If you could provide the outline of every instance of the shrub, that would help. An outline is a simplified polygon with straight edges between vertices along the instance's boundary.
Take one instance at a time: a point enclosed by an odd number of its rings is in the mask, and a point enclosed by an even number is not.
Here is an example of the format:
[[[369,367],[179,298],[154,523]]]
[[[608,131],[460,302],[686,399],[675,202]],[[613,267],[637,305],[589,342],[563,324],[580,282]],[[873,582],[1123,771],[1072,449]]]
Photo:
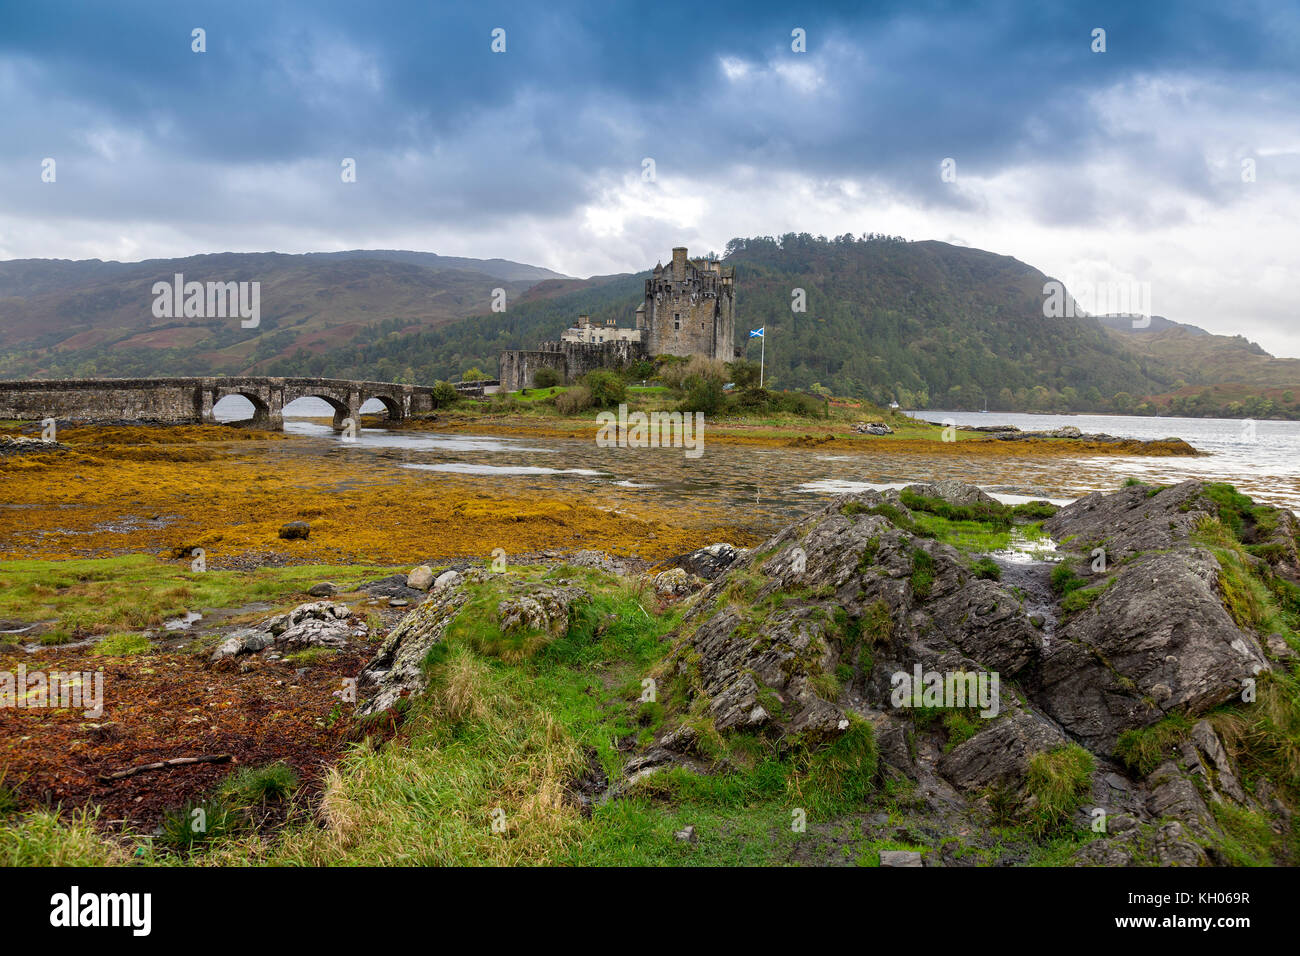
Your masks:
[[[729,367],[730,379],[739,389],[757,388],[760,380],[760,364],[741,359],[731,363]]]
[[[653,362],[644,359],[633,362],[624,369],[624,378],[628,381],[645,381],[654,377],[656,373],[656,367]]]
[[[689,380],[697,378],[714,380],[721,386],[729,381],[728,365],[718,360],[696,355],[684,361],[667,361],[662,364],[659,374],[659,380],[672,389],[684,389],[688,387]]]
[[[554,400],[557,411],[563,415],[573,415],[591,408],[594,404],[591,391],[586,386],[576,386],[556,395]]]
[[[1056,514],[1060,508],[1046,501],[1031,501],[1015,505],[1011,509],[1012,517],[1033,520],[1050,518]]]
[[[626,400],[626,386],[624,380],[617,374],[611,371],[603,370],[595,370],[586,374],[583,381],[589,393],[592,404],[601,408],[622,403]]]
[[[541,388],[550,388],[562,384],[559,372],[554,368],[547,366],[543,366],[535,371],[532,378],[532,383],[534,387]]]
[[[701,412],[707,415],[715,415],[724,407],[725,395],[721,381],[711,378],[697,376],[686,379],[686,395],[679,408],[684,412]]]
[[[1001,570],[997,563],[988,557],[983,557],[972,563],[972,572],[976,578],[998,581],[1001,577]]]
[[[439,380],[433,385],[431,393],[432,408],[437,409],[448,407],[456,402],[460,397],[454,385],[449,382]]]

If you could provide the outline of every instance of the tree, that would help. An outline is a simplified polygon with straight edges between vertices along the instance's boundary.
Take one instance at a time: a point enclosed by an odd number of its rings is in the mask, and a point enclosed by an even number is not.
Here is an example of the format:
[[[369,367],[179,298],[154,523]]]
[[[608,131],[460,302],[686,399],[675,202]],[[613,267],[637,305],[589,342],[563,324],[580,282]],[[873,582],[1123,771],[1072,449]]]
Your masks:
[[[557,386],[561,383],[561,377],[558,371],[552,367],[548,366],[543,366],[535,371],[532,378],[532,383],[534,387],[541,388],[549,388]]]
[[[714,415],[723,407],[725,396],[722,383],[714,377],[694,374],[685,381],[686,396],[680,408],[685,412],[701,412],[707,415]]]
[[[759,383],[760,371],[759,363],[741,359],[730,363],[729,368],[731,381],[740,389],[757,387]]]
[[[432,388],[431,397],[433,408],[438,409],[447,407],[455,403],[460,397],[454,385],[446,381],[437,381]]]
[[[462,382],[471,382],[484,380],[489,377],[480,369],[476,365],[462,372],[461,379]]]
[[[626,388],[624,380],[614,372],[603,370],[595,370],[588,373],[584,378],[584,383],[591,394],[593,403],[596,407],[605,407],[622,403],[626,400]]]

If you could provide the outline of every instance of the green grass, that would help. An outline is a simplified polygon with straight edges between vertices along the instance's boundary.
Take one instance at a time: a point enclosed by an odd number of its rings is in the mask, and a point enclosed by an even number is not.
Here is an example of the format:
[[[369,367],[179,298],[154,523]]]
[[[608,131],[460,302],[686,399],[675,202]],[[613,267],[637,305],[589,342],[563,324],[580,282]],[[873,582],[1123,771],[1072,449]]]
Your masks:
[[[0,825],[0,867],[101,866],[123,864],[129,861],[128,855],[119,844],[105,839],[96,828],[97,813],[93,811],[61,811],[41,809],[11,816]]]
[[[1103,594],[1107,591],[1114,582],[1114,578],[1091,588],[1073,587],[1067,591],[1061,602],[1062,612],[1067,615],[1077,613],[1089,607]]]
[[[545,388],[531,388],[511,393],[511,397],[517,402],[527,404],[542,402],[568,390],[568,386],[554,386]]]
[[[934,578],[934,561],[929,553],[919,548],[914,548],[911,557],[912,572],[909,580],[914,594],[919,599],[923,600],[929,597]]]
[[[1062,830],[1090,792],[1090,783],[1096,760],[1091,753],[1077,744],[1071,743],[1052,750],[1038,753],[1030,758],[1026,783],[1026,790],[1036,799],[1036,804],[1027,812],[1028,826],[1032,832],[1043,835]]]
[[[340,651],[334,648],[320,647],[309,647],[286,655],[285,660],[291,664],[301,667],[311,667],[337,655]]]
[[[1059,596],[1065,596],[1088,585],[1089,580],[1076,574],[1068,559],[1062,561],[1053,568],[1050,578],[1051,587]]]
[[[1276,866],[1276,857],[1283,848],[1283,837],[1274,833],[1269,817],[1261,812],[1239,807],[1223,800],[1211,803],[1211,811],[1221,831],[1211,837],[1211,844],[1217,848],[1231,866]]]
[[[94,646],[93,651],[96,655],[120,657],[135,656],[149,653],[152,646],[150,640],[145,634],[126,632],[107,635]]]
[[[263,766],[243,768],[230,775],[221,785],[218,791],[219,796],[235,806],[250,806],[268,801],[288,797],[299,787],[300,782],[296,772],[282,761]]]
[[[195,609],[230,607],[261,601],[274,602],[300,595],[321,579],[363,580],[391,573],[392,569],[366,566],[298,566],[240,571],[211,570],[193,573],[187,565],[170,563],[143,554],[122,557],[65,561],[13,561],[0,563],[0,618],[24,621],[57,620],[56,633],[103,633],[160,627],[163,621]]]
[[[1010,509],[998,502],[978,502],[962,505],[952,503],[943,498],[926,496],[904,489],[899,494],[899,501],[911,511],[927,513],[944,519],[950,522],[974,522],[1008,528],[1012,522]]]
[[[1142,776],[1148,775],[1161,763],[1173,755],[1178,745],[1187,738],[1192,728],[1192,721],[1182,714],[1171,714],[1155,724],[1145,727],[1126,730],[1119,735],[1114,755],[1131,770]]]
[[[995,581],[1000,580],[1001,576],[1001,569],[999,565],[989,557],[983,557],[972,562],[971,567],[972,574],[978,579],[994,580]]]

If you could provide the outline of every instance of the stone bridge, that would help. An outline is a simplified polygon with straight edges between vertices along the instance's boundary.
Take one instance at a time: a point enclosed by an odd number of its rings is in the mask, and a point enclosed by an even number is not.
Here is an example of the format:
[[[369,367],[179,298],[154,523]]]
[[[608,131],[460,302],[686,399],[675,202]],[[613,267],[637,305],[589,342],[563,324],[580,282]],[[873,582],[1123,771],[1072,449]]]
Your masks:
[[[283,429],[283,407],[301,397],[316,397],[332,406],[334,428],[341,430],[349,417],[359,426],[361,407],[372,398],[381,401],[390,421],[433,410],[432,387],[390,383],[306,378],[240,377],[201,377],[189,378],[96,379],[0,381],[0,419],[35,420],[50,418],[65,422],[126,421],[173,423],[215,423],[213,408],[223,397],[241,395],[254,405],[253,425],[276,430]]]

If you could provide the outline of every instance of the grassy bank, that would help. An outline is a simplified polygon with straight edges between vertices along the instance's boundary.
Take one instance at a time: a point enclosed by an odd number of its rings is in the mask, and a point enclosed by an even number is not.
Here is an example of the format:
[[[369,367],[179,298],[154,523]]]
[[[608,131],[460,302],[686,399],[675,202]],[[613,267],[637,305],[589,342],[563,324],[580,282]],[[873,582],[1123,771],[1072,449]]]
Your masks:
[[[157,838],[140,832],[110,833],[96,825],[93,812],[18,809],[0,802],[0,862],[16,865],[64,862],[149,865],[254,863],[279,865],[412,864],[694,865],[820,863],[876,865],[881,849],[939,850],[916,830],[921,805],[905,780],[881,779],[870,727],[864,721],[831,749],[812,753],[743,733],[730,738],[702,773],[679,767],[651,775],[612,801],[598,798],[636,748],[651,739],[664,715],[662,700],[645,701],[646,678],[659,672],[680,612],[624,580],[564,567],[514,569],[510,574],[536,581],[563,578],[580,584],[592,595],[563,636],[516,654],[501,654],[507,643],[477,606],[496,599],[495,585],[482,583],[426,665],[431,687],[414,700],[397,735],[357,742],[326,775],[318,795],[298,791],[283,770],[240,768],[197,801],[218,824],[196,838],[168,825]],[[944,841],[986,863],[1010,856],[1023,863],[1057,860],[1083,836],[1037,840],[1029,830],[996,827]],[[867,818],[881,813],[889,822],[872,828]],[[257,826],[276,807],[274,827]],[[689,825],[696,840],[676,837]],[[580,794],[596,800],[585,809]]]

